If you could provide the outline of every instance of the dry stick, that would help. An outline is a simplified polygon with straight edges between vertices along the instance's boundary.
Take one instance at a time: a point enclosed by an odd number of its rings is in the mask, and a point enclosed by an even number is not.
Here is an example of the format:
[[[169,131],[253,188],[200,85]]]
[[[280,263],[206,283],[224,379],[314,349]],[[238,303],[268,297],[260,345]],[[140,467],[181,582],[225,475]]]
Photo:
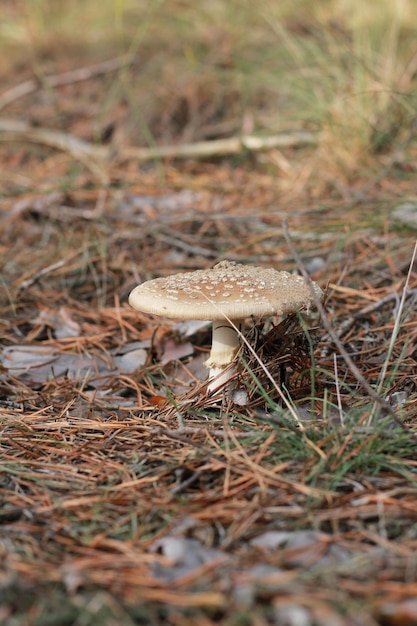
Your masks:
[[[56,262],[41,269],[34,274],[28,279],[22,281],[19,285],[19,290],[23,290],[28,288],[36,282],[41,278],[65,266],[80,254],[80,250],[71,253],[62,259]]]
[[[54,87],[63,86],[89,80],[91,78],[115,71],[131,63],[134,57],[122,56],[97,64],[56,75],[45,77],[41,80],[33,79],[24,82],[4,92],[0,97],[0,111],[17,100],[34,92],[43,87]]]
[[[299,147],[309,145],[316,145],[318,141],[318,135],[307,131],[296,131],[289,133],[284,133],[263,137],[252,135],[245,135],[223,139],[168,146],[158,146],[151,148],[128,148],[119,153],[118,160],[130,160],[147,161],[152,159],[171,158],[181,159],[194,158],[207,158],[228,155],[237,155],[243,152],[257,152],[276,148],[293,147]]]
[[[156,159],[169,158],[179,159],[198,158],[239,154],[245,151],[254,152],[272,149],[278,147],[298,147],[318,143],[317,135],[304,131],[280,134],[267,137],[259,137],[250,135],[210,141],[168,146],[158,146],[150,148],[126,148],[115,153],[112,147],[92,144],[75,136],[46,128],[32,126],[22,121],[0,118],[0,141],[25,141],[47,145],[71,154],[76,158],[86,163],[91,169],[93,164],[98,169],[98,165],[90,161],[106,161],[113,160],[118,163],[130,160],[144,162]],[[101,177],[103,173],[99,170]]]
[[[286,219],[282,221],[284,235],[291,252],[295,259],[302,275],[310,286],[313,299],[318,310],[323,324],[329,336],[338,349],[339,353],[342,357],[357,381],[371,398],[391,417],[404,431],[409,432],[409,430],[396,415],[393,409],[386,400],[379,395],[368,382],[345,349],[331,323],[326,313],[323,305],[320,299],[316,294],[312,285],[312,281],[296,249],[290,236]]]

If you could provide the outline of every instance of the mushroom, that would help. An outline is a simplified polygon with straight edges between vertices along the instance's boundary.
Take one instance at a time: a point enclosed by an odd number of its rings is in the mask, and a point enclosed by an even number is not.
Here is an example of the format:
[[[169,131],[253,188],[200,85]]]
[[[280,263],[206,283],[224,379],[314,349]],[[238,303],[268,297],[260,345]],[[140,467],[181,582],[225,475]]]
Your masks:
[[[129,297],[129,303],[133,308],[146,313],[182,320],[208,320],[213,321],[211,353],[205,364],[209,369],[209,379],[208,392],[216,391],[233,377],[235,369],[232,365],[240,348],[239,333],[245,319],[250,316],[262,317],[285,314],[309,307],[314,303],[313,289],[316,295],[321,298],[323,290],[314,282],[311,289],[304,277],[273,269],[240,264],[228,261],[222,261],[210,269],[178,274],[147,281],[134,288]]]

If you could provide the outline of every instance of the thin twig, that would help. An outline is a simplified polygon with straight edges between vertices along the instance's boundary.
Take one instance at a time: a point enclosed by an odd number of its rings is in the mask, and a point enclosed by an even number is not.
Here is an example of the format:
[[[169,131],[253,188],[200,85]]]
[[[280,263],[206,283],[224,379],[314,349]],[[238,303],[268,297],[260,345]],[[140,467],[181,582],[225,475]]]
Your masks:
[[[198,481],[201,476],[204,476],[204,472],[200,470],[193,473],[193,474],[183,481],[170,490],[172,495],[177,495],[181,493],[186,489]]]
[[[197,256],[201,256],[207,258],[217,258],[218,254],[215,250],[211,250],[204,248],[200,246],[190,244],[177,237],[173,236],[172,234],[163,232],[163,230],[159,227],[155,232],[155,238],[159,241],[166,243],[170,246],[178,249],[190,254]]]
[[[42,80],[36,79],[31,79],[13,87],[0,95],[0,111],[19,99],[31,94],[43,87],[58,87],[85,81],[104,74],[113,72],[131,63],[134,58],[127,56],[123,56],[90,66],[47,77],[42,78]]]
[[[80,254],[80,250],[76,251],[77,252],[72,252],[68,255],[62,259],[41,269],[34,274],[29,278],[22,281],[19,285],[19,290],[25,290],[36,282],[41,278],[67,265],[75,258]]]
[[[120,160],[129,160],[148,161],[153,159],[172,158],[177,159],[200,158],[209,158],[219,156],[237,155],[246,152],[256,152],[270,150],[275,148],[298,147],[309,145],[316,145],[318,141],[318,135],[307,131],[296,131],[289,133],[284,133],[263,137],[252,135],[245,135],[223,139],[168,146],[158,146],[150,148],[127,148],[118,155]]]

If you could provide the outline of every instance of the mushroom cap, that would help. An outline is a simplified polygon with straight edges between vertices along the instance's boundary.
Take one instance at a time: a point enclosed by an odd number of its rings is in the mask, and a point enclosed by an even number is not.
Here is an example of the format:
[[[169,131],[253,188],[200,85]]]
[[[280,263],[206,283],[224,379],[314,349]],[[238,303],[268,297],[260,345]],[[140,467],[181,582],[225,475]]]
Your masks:
[[[304,277],[273,269],[246,265],[223,261],[209,269],[177,274],[148,281],[135,287],[129,297],[129,303],[133,308],[146,313],[177,319],[221,320],[227,318],[232,320],[243,319],[252,315],[260,317],[285,314],[309,307],[315,302],[310,288]],[[314,282],[313,289],[318,297],[322,298],[322,289]]]

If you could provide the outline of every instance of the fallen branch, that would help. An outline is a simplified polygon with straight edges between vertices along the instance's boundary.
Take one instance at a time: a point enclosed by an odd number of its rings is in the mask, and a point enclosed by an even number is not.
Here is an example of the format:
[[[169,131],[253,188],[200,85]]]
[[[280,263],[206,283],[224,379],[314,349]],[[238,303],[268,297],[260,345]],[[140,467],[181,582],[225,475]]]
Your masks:
[[[290,133],[283,133],[265,137],[250,135],[245,135],[223,139],[168,146],[158,146],[150,148],[127,148],[119,154],[119,160],[132,159],[142,161],[165,158],[183,159],[192,158],[208,158],[212,157],[237,155],[246,152],[256,152],[288,147],[298,147],[318,144],[318,135],[307,131],[295,131]]]
[[[307,131],[297,131],[264,137],[246,135],[224,139],[176,145],[160,146],[145,148],[128,147],[115,153],[114,148],[101,145],[96,145],[69,134],[41,127],[34,127],[27,123],[22,121],[0,118],[0,141],[14,142],[23,141],[46,145],[67,152],[79,160],[88,162],[91,169],[91,160],[102,162],[107,161],[123,162],[129,160],[144,162],[166,158],[181,159],[236,155],[246,151],[251,152],[256,152],[285,147],[298,147],[317,144],[318,135]]]

